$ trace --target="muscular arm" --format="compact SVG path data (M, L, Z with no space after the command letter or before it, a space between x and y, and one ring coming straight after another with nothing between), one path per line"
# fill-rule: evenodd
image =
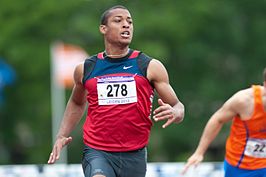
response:
M61 137L59 136L67 137L71 132L80 120L82 117L84 113L86 105L86 91L82 83L83 67L83 65L78 65L75 70L74 75L74 79L75 83L73 88L72 93L68 101L60 128L57 136Z
M61 124L57 137L48 161L48 164L52 164L56 162L55 161L59 159L62 148L68 144L72 141L72 137L69 137L69 135L78 123L82 117L84 113L86 105L86 91L82 83L83 69L83 65L81 64L75 68L74 77L74 86L72 92L72 93L67 104Z
M158 101L159 106L158 108L154 110L154 117L155 121L166 120L167 120L163 127L164 128L171 124L172 122L178 123L182 121L184 117L184 105L180 102L175 93L169 82L168 74L165 68L162 64L162 63L155 59L153 59L150 63L148 68L147 75L148 78L153 85L154 85L155 89L158 94L160 99Z
M186 164L182 173L184 174L188 169L189 167L193 165L197 166L203 159L206 151L211 143L216 137L224 124L225 123L232 120L236 115L238 115L241 110L242 106L241 99L241 94L237 93L224 103L224 105L213 114L207 123L205 127L198 146L196 150L193 155L189 158L187 163Z

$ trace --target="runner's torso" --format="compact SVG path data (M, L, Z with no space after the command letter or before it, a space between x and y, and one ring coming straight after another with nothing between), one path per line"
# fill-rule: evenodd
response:
M244 169L249 169L253 170L255 169L266 168L266 113L263 106L262 95L261 90L261 86L253 86L254 102L254 110L252 115L249 120L243 121L239 117L235 117L232 124L230 134L227 140L226 147L226 159L228 163L234 166Z
M124 151L130 151L142 148L147 145L152 123L150 116L154 91L150 83L146 77L147 68L151 59L142 52L130 50L129 54L125 57L120 59L113 59L105 57L103 53L100 53L86 60L84 64L84 74L83 83L88 92L87 98L88 102L88 111L86 120L83 127L84 131L84 143L89 146L96 149L115 152Z

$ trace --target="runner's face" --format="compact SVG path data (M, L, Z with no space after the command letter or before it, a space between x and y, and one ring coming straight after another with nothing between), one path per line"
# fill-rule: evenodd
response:
M107 20L107 24L105 25L101 25L101 31L105 36L105 38L107 42L112 44L129 45L132 39L133 33L133 24L131 16L128 10L122 9L113 9L110 13L110 14Z

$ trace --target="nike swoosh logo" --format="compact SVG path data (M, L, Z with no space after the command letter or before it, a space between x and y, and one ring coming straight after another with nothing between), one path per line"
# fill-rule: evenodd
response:
M124 71L125 70L130 68L134 66L123 66Z

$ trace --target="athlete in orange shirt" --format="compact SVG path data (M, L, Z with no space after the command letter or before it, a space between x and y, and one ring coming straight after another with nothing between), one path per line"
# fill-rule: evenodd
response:
M263 86L258 85L254 85L250 88L239 91L226 101L220 109L214 113L206 125L198 146L195 152L188 160L181 174L185 174L189 167L193 165L197 166L203 160L205 152L210 144L215 138L225 123L232 120L231 131L226 143L226 151L224 163L225 177L266 177L266 69L265 67L263 74L264 79Z

